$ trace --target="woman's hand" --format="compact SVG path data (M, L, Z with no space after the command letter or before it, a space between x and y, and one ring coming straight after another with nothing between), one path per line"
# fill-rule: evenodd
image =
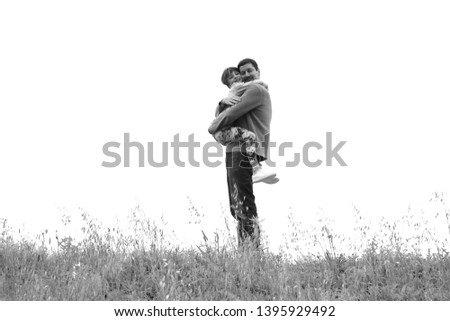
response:
M238 96L233 94L230 94L230 95L223 99L222 99L221 103L223 104L230 105L234 105L240 102L241 100L242 99Z

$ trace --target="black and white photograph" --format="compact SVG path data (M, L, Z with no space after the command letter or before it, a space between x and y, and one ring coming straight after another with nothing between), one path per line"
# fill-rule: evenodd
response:
M172 317L205 318L335 317L347 320L358 317L382 317L429 318L450 300L450 90L450 4L445 1L207 1L203 0L135 1L24 1L0 1L0 306L10 320L29 319L36 303L35 319L57 320L62 318ZM53 301L59 311L50 311L43 302Z

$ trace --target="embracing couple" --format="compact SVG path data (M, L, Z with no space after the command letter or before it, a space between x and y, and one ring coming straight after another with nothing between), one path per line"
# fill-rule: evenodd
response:
M216 117L210 126L208 130L218 142L226 146L226 160L228 191L230 203L230 210L232 215L238 222L238 234L239 246L246 241L250 241L259 248L259 226L257 222L257 211L253 189L253 183L263 182L269 184L277 183L279 179L274 172L262 167L261 162L267 159L268 147L270 136L270 126L272 115L271 101L267 85L259 80L260 72L257 63L252 59L247 58L239 62L238 66L226 68L222 75L222 83L230 88L229 94L226 98L222 99L216 109Z

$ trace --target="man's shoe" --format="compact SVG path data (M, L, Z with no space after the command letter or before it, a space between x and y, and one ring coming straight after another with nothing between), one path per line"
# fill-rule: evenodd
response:
M253 182L253 183L257 183L262 181L265 180L270 179L268 180L275 178L276 174L275 172L265 169L260 166L256 166L254 170L253 177L252 176Z

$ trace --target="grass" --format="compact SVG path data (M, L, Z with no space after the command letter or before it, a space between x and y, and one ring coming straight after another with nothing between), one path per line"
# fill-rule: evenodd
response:
M251 247L237 248L229 221L225 233L216 232L208 237L203 231L203 241L194 247L181 248L168 241L167 228L134 214L130 217L130 232L118 227L104 228L86 213L82 214L82 236L77 240L71 236L52 235L46 230L33 239L14 233L5 223L0 236L0 300L450 300L450 258L448 237L438 239L428 221L416 215L405 216L398 222L381 221L376 232L355 208L355 232L352 236L357 242L350 243L350 237L334 232L330 222L321 217L316 227L312 228L295 221L291 215L285 246L276 254L268 251L256 252ZM432 201L441 206L441 211L433 218L450 229L449 214L442 195L436 194ZM199 224L201 215L191 202L190 212L193 224ZM296 255L307 242L319 250Z

